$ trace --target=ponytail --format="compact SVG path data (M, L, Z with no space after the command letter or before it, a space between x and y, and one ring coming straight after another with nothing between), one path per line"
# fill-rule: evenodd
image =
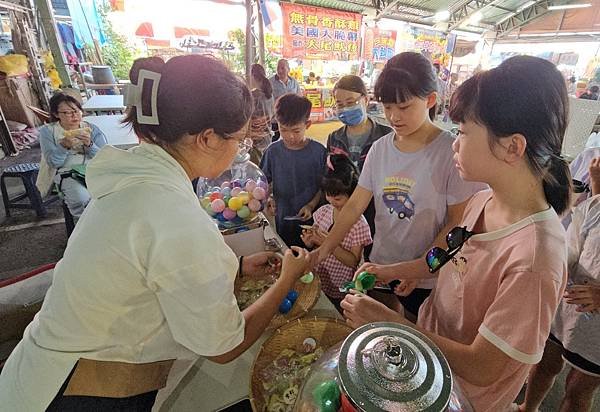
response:
M544 193L547 201L560 216L564 212L569 208L573 191L571 174L568 163L562 157L556 156L552 156L545 172L542 177Z
M273 95L272 85L269 80L266 76L265 68L259 64L252 64L250 72L252 77L260 84L260 88L264 94L267 99L270 99Z

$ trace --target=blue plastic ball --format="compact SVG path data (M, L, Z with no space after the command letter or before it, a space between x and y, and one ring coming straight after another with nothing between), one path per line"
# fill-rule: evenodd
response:
M288 300L292 302L292 305L296 301L299 295L297 291L293 290L290 290L286 297Z
M216 216L217 220L221 222L224 222L228 220L223 216L223 213L218 213Z
M279 312L283 314L285 314L289 312L292 308L293 304L289 299L285 298L281 304L279 306Z

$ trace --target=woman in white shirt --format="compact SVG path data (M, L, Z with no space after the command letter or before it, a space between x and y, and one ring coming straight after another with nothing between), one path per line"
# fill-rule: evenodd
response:
M225 243L215 224L202 208L192 188L191 180L198 177L215 178L230 166L244 137L253 107L249 89L218 60L207 56L190 55L171 58L166 64L159 59L143 59L135 64L130 73L132 84L125 97L130 109L127 119L142 141L138 147L125 151L109 146L101 150L87 168L87 185L92 198L70 239L63 258L55 268L53 283L39 312L24 333L23 339L11 355L0 376L0 411L67 411L84 410L147 411L152 408L158 390L166 386L173 362L204 356L220 364L233 360L253 344L263 332L278 309L280 303L307 266L307 253L301 249L286 252L279 279L255 304L240 313L233 292L235 275L250 276L266 272L271 254L263 253L238 260Z

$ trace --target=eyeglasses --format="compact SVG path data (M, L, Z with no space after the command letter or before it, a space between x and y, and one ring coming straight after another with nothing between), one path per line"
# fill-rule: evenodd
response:
M340 103L336 102L334 108L334 110L341 110L345 108L352 107L357 105L360 104L360 100L356 100L356 101L348 103Z
M454 257L460 250L466 241L476 233L467 230L466 227L456 227L449 232L446 237L446 242L448 246L447 250L438 247L434 247L426 254L426 260L430 273L434 273L438 270Z
M575 193L585 193L590 192L590 189L589 185L584 182L574 179L572 179L573 188Z
M75 116L81 114L81 111L77 110L73 110L71 111L58 111L58 114L61 114L67 116Z

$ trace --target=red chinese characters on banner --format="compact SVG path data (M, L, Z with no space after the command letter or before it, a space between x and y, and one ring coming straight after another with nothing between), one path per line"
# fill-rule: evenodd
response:
M381 30L378 28L367 28L365 32L365 37L363 53L363 59L371 61L386 61L395 55L397 32L393 30Z
M361 14L333 10L318 7L306 6L288 3L281 3L283 18L283 56L287 58L321 59L338 60L355 60L359 58L360 42L360 34L362 18Z

